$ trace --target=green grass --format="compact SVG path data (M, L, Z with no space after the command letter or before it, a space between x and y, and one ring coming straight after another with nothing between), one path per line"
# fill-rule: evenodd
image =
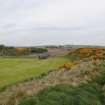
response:
M105 105L105 92L103 91L103 87L105 84L105 62L104 60L101 64L97 65L96 64L94 69L99 70L97 71L101 73L101 74L96 76L96 78L92 79L94 80L87 84L81 84L81 86L77 87L75 87L67 85L60 85L52 87L48 87L48 88L40 92L38 95L29 97L23 97L21 100L19 105Z
M34 96L32 97L23 98L20 103L20 105L105 105L103 100L104 98L104 97L99 87L95 84L89 84L87 85L86 85L78 87L73 87L66 85L65 86L63 85L53 87L49 87L49 88L41 92L35 97Z
M49 71L57 68L64 63L70 61L64 57L57 57L55 58L50 58L45 60L41 60L34 58L36 59L24 58L0 58L0 89L1 89L6 86L9 85L10 85L17 82L22 81L29 78L34 77L40 76L41 74L46 73Z
M97 75L96 78L94 78L93 82L95 82L102 86L104 86L105 84L105 62L104 60L101 64L97 65L96 64L96 68L101 74L102 75Z
M72 55L66 55L65 57L70 60L72 61L76 61L82 59L80 57Z

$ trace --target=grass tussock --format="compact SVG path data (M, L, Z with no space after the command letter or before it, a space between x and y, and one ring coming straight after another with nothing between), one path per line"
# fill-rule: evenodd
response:
M61 85L53 87L49 87L49 88L41 92L35 97L33 96L34 97L23 98L20 103L19 105L104 105L103 97L100 87L95 84L88 84L88 85L77 87L72 87L68 85Z

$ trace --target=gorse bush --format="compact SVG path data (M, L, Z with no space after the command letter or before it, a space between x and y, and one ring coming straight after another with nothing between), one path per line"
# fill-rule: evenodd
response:
M105 59L104 55L105 53L105 48L80 48L76 49L76 50L69 53L69 55L76 56L81 58L85 58L93 56L96 56L96 58L101 59Z
M76 65L81 63L78 61L74 61L70 62L70 61L60 66L59 69L65 68L64 69L68 70L75 66Z
M103 102L104 104L103 100L103 96L100 89L97 85L93 84L89 84L87 85L78 87L74 87L76 88L67 85L63 86L65 85L54 86L56 87L50 87L47 89L41 92L35 97L34 96L32 97L22 99L19 105L104 105Z

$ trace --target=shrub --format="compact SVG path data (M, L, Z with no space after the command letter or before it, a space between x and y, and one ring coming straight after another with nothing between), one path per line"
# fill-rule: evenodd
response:
M93 84L91 84L87 85L78 87L74 87L76 88L66 85L65 86L63 85L53 87L49 87L49 88L41 92L35 97L28 98L24 98L20 103L20 105L104 105L103 102L102 98L103 96L101 93L100 89L97 85Z
M62 69L63 68L67 70L71 69L72 67L80 63L79 61L73 61L75 62L70 62L66 63L59 67L59 69Z

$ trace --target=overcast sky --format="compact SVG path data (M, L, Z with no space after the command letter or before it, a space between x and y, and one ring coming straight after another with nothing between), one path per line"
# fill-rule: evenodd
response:
M43 45L54 44L79 44L100 45L105 45L105 0L0 0L0 44L12 45L17 46Z

